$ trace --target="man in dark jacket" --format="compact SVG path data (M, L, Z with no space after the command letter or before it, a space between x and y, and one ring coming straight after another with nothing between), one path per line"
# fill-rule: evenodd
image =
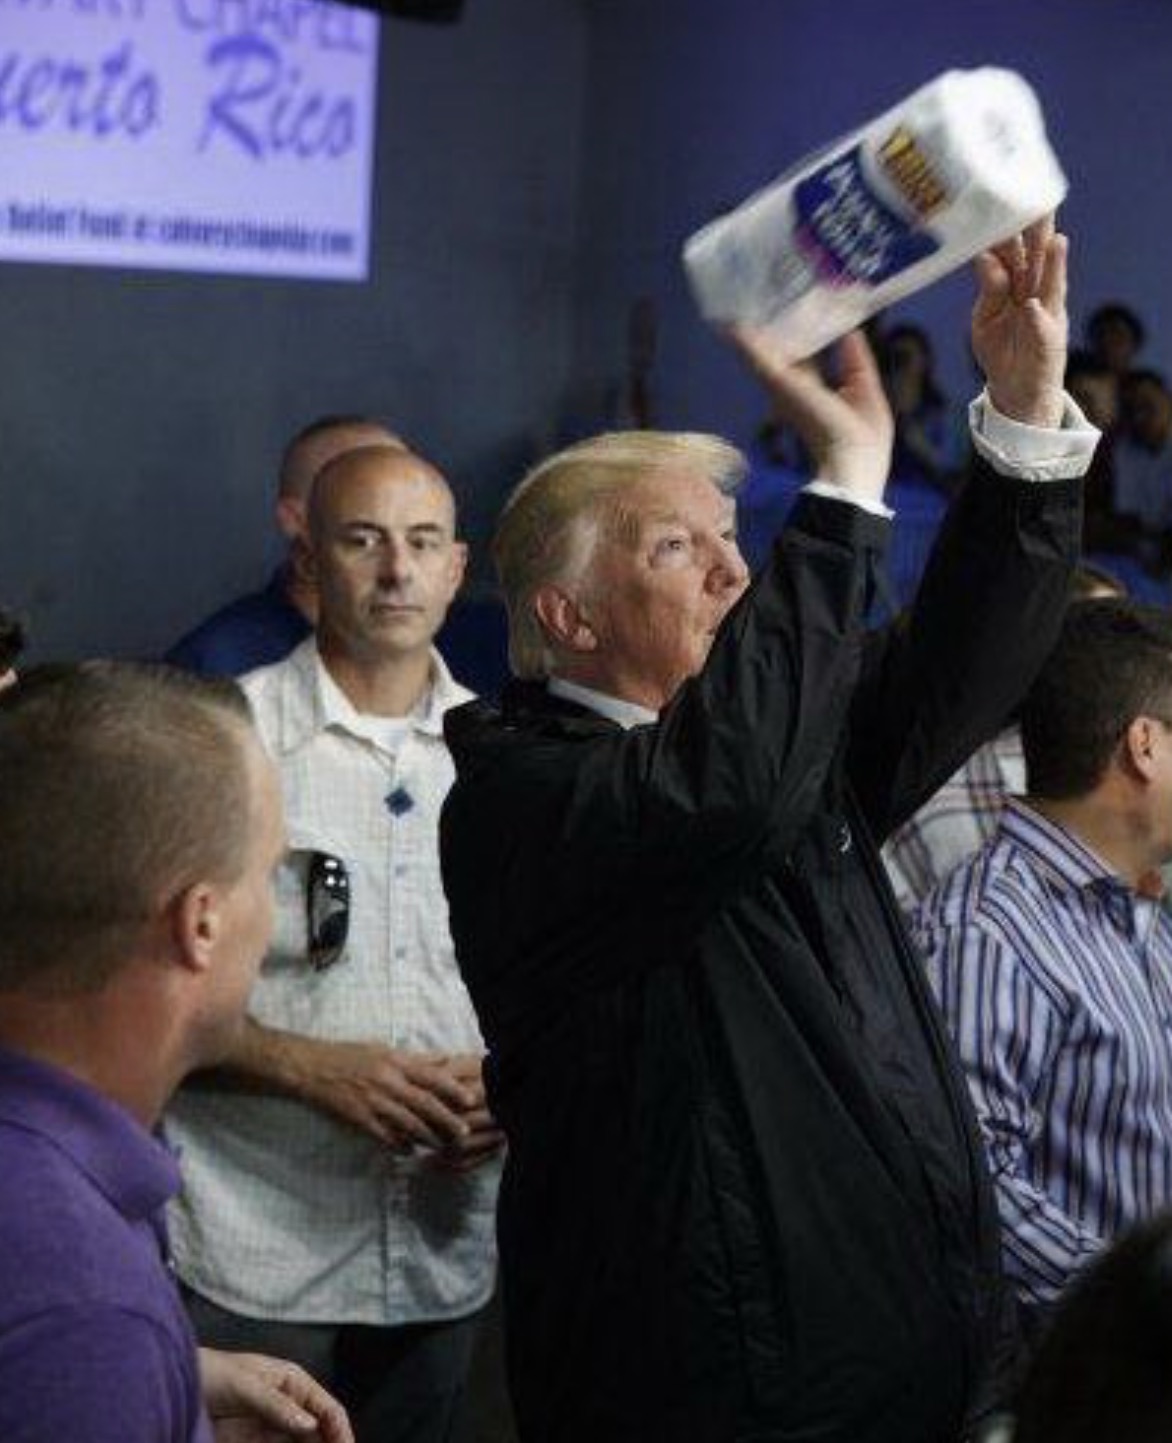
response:
M909 624L868 636L863 625L890 521L881 500L893 430L873 361L860 336L843 342L838 388L772 358L760 337L741 344L818 462L817 476L751 587L735 544L728 484L738 456L715 438L628 433L587 442L540 466L512 496L496 538L517 680L499 710L475 703L447 719L459 776L443 818L444 868L457 951L489 1044L491 1104L511 1143L499 1216L511 1388L525 1443L897 1443L944 1443L959 1436L983 1366L997 1290L995 1219L964 1087L879 864L875 846L1002 723L1055 636L1079 533L1079 483L1097 436L1063 395L1065 242L1045 227L982 260L972 339L989 384L972 417L981 458L942 535Z

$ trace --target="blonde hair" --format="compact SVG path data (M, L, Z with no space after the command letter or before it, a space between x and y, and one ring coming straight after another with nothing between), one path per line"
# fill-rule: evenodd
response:
M545 460L528 473L511 494L495 531L493 554L508 613L510 662L514 674L522 678L548 677L555 658L534 607L534 598L540 587L552 583L568 584L582 577L589 565L602 521L624 490L651 474L682 470L703 475L722 493L734 494L748 470L745 458L734 446L713 435L679 432L628 431L603 434L570 447Z
M252 725L245 697L233 681L195 677L167 667L121 662L96 661L32 670L0 698L0 906L0 991L32 989L64 995L100 989L132 952L142 929L175 894L198 880L236 880L246 865L252 825L253 788L247 751Z

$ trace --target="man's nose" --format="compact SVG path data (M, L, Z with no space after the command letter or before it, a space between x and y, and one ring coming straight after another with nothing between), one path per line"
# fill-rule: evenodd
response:
M743 590L749 579L748 568L735 540L722 540L718 544L718 549L715 562L709 574L711 588L720 593Z
M410 548L403 542L391 537L382 549L380 557L379 579L382 584L389 586L400 584L410 576L412 567L412 557Z

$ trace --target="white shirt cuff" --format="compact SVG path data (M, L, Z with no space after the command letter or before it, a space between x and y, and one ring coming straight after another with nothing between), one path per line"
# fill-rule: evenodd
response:
M875 515L888 519L893 518L894 512L880 501L860 497L847 488L836 483L823 480L813 480L801 489L805 492L854 505Z
M1044 482L1079 477L1088 471L1101 432L1091 424L1071 397L1066 394L1061 425L1057 428L1035 427L1010 419L995 409L986 390L970 404L969 416L974 446L981 456L1001 475L1018 479Z

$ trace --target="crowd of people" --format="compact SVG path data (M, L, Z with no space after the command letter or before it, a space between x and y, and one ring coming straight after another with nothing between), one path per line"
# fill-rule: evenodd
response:
M449 1443L455 1436L477 1334L500 1266L510 1391L520 1443L963 1442L1012 1434L1017 1443L1141 1442L1167 1434L1172 1402L1161 1359L1172 1313L1172 925L1160 871L1172 861L1172 618L1082 559L1087 486L1147 568L1164 564L1154 496L1158 467L1128 471L1153 383L1119 339L1135 319L1117 309L1095 318L1095 357L1067 363L1066 242L1047 221L980 258L970 341L984 387L964 413L948 405L916 327L844 338L832 373L781 362L760 334L733 337L810 472L784 524L751 569L736 541L744 455L717 437L632 428L586 439L537 464L510 495L494 537L513 677L500 698L472 696L435 645L468 562L448 481L412 444L371 416L323 416L292 437L275 488L286 559L261 589L224 606L154 665L91 661L19 670L20 628L0 629L0 1440L177 1443L316 1437L332 1443ZM914 605L881 627L873 618L895 501L892 466L948 500ZM1113 440L1102 398L1110 355L1130 429Z
M1123 583L1138 598L1162 604L1172 603L1172 392L1161 373L1144 365L1147 329L1132 308L1113 302L1092 311L1084 326L1081 346L1069 352L1066 388L1102 435L1084 485L1084 554ZM889 495L898 504L887 578L896 602L905 605L913 596L951 495L967 474L969 447L967 409L950 396L938 376L932 339L921 325L878 317L867 326L896 425ZM746 552L759 564L810 472L800 435L772 415L758 434L752 452L753 468L744 499Z

